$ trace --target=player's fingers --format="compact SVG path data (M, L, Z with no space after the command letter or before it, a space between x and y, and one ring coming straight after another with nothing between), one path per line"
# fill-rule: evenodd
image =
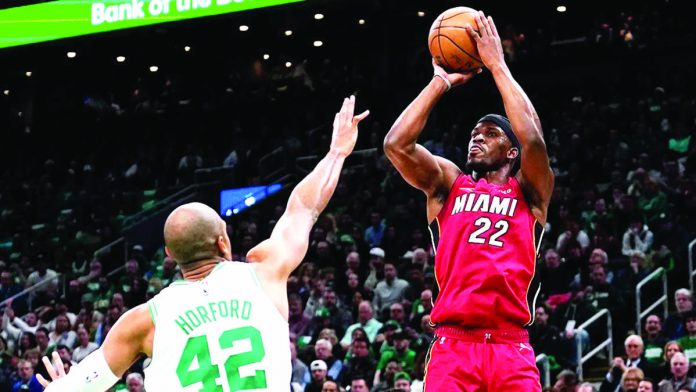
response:
M51 378L53 380L57 379L57 375L54 367L51 363L47 356L42 356L42 361L46 369L48 374Z
M347 104L347 98L344 98L340 112L338 114L338 124L341 125L344 123L345 119L345 115Z
M340 113L336 113L334 119L333 123L333 127L336 128L340 123Z
M358 115L354 116L353 120L356 124L366 118L370 113L370 112L371 111L367 110Z
M45 388L50 384L41 374L37 373L36 376L37 379L41 385Z
M347 121L350 119L352 121L354 113L355 107L355 96L353 95L351 95L349 99L349 102L347 114Z
M57 370L58 376L62 377L66 375L64 366L60 356L57 351L54 351L52 355L54 364Z
M469 25L468 24L465 28L470 37L476 41L476 42L480 41L481 37L477 31L473 29L473 27Z
M483 37L483 35L492 36L492 32L489 25L487 20L483 11L479 11L478 20L480 20L480 24L479 25L482 30L481 33Z
M497 28L491 16L488 16L488 23L494 36L497 37L499 37L499 35L497 31Z

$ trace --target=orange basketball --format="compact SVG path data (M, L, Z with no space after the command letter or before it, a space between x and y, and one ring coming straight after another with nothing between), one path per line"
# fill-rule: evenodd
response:
M432 25L429 34L428 42L430 52L437 64L450 72L466 72L483 66L479 56L476 44L466 31L465 26L470 25L478 32L476 20L477 11L467 7L456 7L447 10L438 16Z

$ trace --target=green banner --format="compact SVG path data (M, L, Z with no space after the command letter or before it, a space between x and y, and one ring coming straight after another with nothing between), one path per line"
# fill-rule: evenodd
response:
M16 46L102 32L222 14L303 1L305 0L100 0L59 0L56 1L0 10L0 48Z

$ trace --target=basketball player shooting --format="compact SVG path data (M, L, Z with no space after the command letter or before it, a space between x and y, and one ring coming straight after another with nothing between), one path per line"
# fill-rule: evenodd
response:
M247 258L251 263L231 262L231 247L225 223L214 210L200 203L192 203L177 207L166 220L164 231L166 251L181 268L184 279L173 283L145 304L140 305L125 313L112 328L101 348L88 356L66 375L60 357L54 351L53 364L44 356L43 361L53 382L37 376L47 391L103 392L116 383L139 357L144 354L153 359L145 371L145 386L147 391L284 391L289 389L291 374L291 358L289 346L287 280L291 272L299 265L307 251L310 230L334 193L345 158L353 151L357 138L358 124L369 112L354 116L355 97L345 98L340 112L335 115L330 151L295 188L289 198L286 210L277 223L270 237L249 251Z
M491 72L502 98L508 119L498 114L485 115L474 126L469 143L466 167L472 174L466 174L452 162L432 154L417 142L432 109L449 88L464 84L481 70L468 73L448 73L433 61L434 77L395 122L385 139L384 145L387 156L407 182L427 194L427 214L436 251L435 272L440 291L430 317L437 333L427 359L424 391L539 391L541 387L533 353L525 327L533 323L534 303L539 288L532 284L536 258L554 182L539 119L532 104L505 64L500 38L492 19L479 12L476 16L478 32L467 25L467 31L475 41L483 64Z

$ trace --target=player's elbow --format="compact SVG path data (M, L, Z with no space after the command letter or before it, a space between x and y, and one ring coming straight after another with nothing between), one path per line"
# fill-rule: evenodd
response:
M398 130L393 127L387 134L384 140L383 145L384 151L387 156L390 160L401 155L407 155L410 149L412 149L415 147L415 143L409 143L404 137L400 136Z

